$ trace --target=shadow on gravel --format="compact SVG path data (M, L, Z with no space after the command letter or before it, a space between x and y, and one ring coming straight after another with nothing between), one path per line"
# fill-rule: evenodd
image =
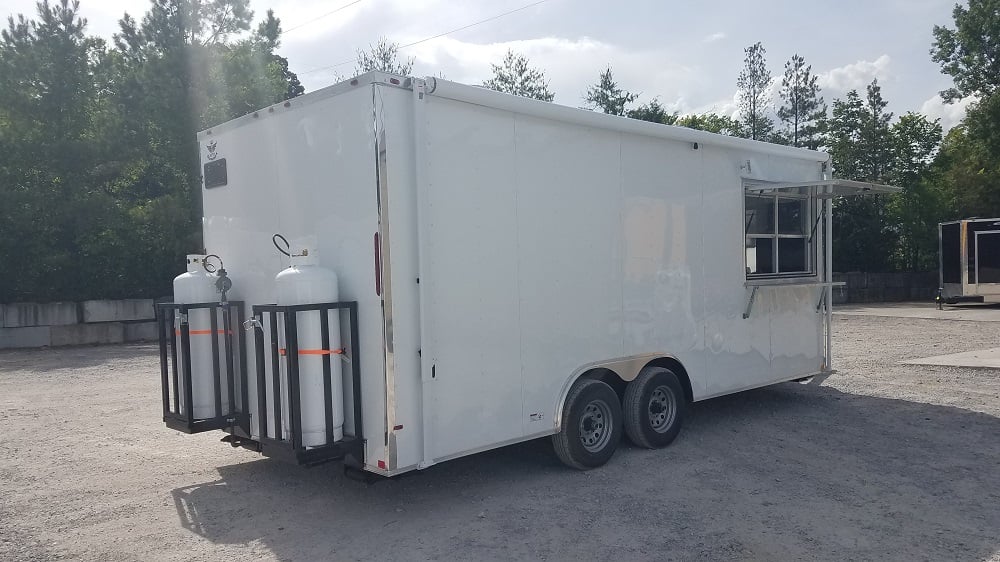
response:
M183 526L213 542L261 545L283 560L354 559L614 558L699 559L923 559L982 560L997 556L1000 539L1000 418L962 409L843 393L831 388L792 383L694 404L679 440L666 450L650 451L624 445L607 466L584 474L561 467L546 438L451 461L410 476L366 485L344 478L337 464L308 469L264 459L219 468L220 479L171 491Z

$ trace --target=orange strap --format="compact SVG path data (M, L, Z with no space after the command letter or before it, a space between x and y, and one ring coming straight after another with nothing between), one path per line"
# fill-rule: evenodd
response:
M189 335L210 335L213 333L212 330L189 330ZM231 334L232 332L228 330L216 330L215 333L220 334ZM182 333L181 330L175 330L175 334L179 336Z
M327 350L323 349L304 349L298 351L299 355L323 355L340 354L344 354L344 350L342 349ZM279 354L283 356L287 355L287 350L284 348L279 348Z

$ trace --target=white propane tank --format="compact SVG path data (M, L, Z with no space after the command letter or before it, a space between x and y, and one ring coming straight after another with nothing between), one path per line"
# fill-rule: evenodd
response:
M344 410L340 355L330 353L340 348L340 333L339 312L335 310L326 313L329 317L329 349L323 349L320 311L305 311L297 313L297 330L302 443L307 448L326 444L323 368L324 355L331 355L331 392L334 441L343 439ZM279 273L275 279L278 305L318 304L338 301L338 279L333 271L319 266L314 244L292 244L290 266ZM282 374L284 391L282 412L287 414L283 424L288 429L287 413L290 409L287 399L287 368L282 368ZM288 367L285 360L282 367Z
M188 312L190 343L193 414L193 419L205 419L215 417L215 398L213 380L213 367L211 321L211 309L196 309ZM186 256L187 271L173 280L174 302L180 304L192 304L218 301L219 297L215 284L217 278L206 271L204 267L205 255L193 254ZM177 342L178 372L184 363L183 349L180 340L181 316L179 310L175 317L175 327L178 336ZM187 414L184 385L182 377L178 382L180 413ZM222 386L222 414L229 413L229 406L226 386ZM220 368L220 384L225 381Z

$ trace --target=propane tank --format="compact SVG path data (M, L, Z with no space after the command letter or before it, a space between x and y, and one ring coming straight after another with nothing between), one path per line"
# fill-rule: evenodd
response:
M343 439L344 410L341 371L341 359L336 353L340 345L340 327L338 310L324 312L316 311L296 312L298 351L302 443L306 448L327 444L326 433L323 370L324 355L331 355L331 391L334 441ZM314 304L338 301L338 281L335 272L318 265L314 244L291 247L290 266L278 273L275 279L278 305ZM321 328L321 314L329 314L329 349L324 349ZM287 401L287 360L282 369L283 401ZM290 411L287 402L282 411L286 413ZM286 417L283 426L289 427Z
M186 320L189 328L190 342L191 387L194 419L205 419L215 417L215 398L213 380L212 336L218 338L220 334L211 334L211 309L197 309L188 311ZM217 301L216 277L208 273L204 266L206 255L192 254L186 257L187 271L173 280L174 302L180 304L191 304ZM180 344L179 331L184 318L178 310L175 317L175 325L178 332L178 365L184 365L183 348ZM187 414L186 396L183 377L179 382L180 409L182 414ZM229 412L228 394L225 390L222 394L222 415ZM220 384L223 382L220 368Z

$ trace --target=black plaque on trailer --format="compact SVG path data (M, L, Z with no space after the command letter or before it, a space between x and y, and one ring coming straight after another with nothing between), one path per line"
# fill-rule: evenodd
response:
M204 165L204 180L205 188L208 189L227 185L227 167L225 157L217 160L209 162Z

